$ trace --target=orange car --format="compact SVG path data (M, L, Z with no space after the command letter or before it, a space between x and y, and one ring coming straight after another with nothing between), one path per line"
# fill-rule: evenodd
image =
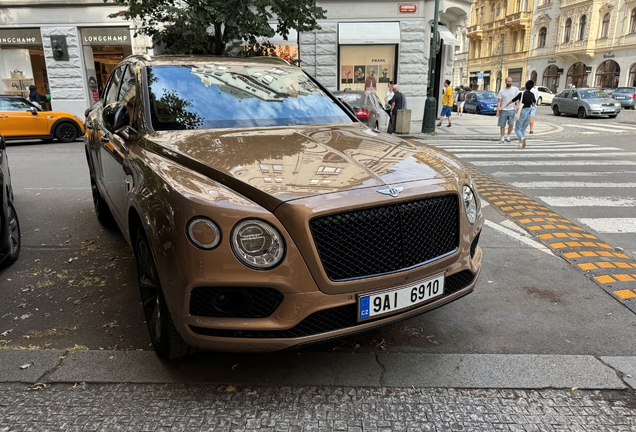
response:
M188 354L191 348L219 351L250 352L275 351L368 330L417 315L460 298L474 289L483 259L478 240L484 221L474 183L462 165L429 146L419 146L363 125L344 105L304 71L277 58L153 57L130 56L113 70L100 103L87 113L86 151L96 214L100 222L116 222L135 253L142 303L153 347L161 358L175 358Z
M42 111L29 102L25 97L6 95L0 95L0 132L6 140L31 139L38 139L49 140L54 138L61 142L72 142L84 133L83 120L69 113L53 111Z

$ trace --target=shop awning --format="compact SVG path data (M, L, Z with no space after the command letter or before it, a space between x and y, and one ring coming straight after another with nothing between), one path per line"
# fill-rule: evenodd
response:
M400 27L399 22L367 22L365 23L339 23L339 44L361 45L378 44L400 44Z
M446 26L440 25L438 23L438 31L440 35L440 38L444 41L444 45L450 45L459 46L459 42L452 33Z

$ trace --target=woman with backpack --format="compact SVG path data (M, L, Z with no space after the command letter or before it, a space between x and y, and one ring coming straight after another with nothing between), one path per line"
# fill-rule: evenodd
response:
M515 132L519 140L517 148L526 148L526 139L525 134L530 122L532 108L536 106L536 100L535 96L531 90L534 86L534 81L528 80L525 85L525 91L516 95L506 106L514 102L521 101L521 106L516 109L520 110L519 117L516 121L515 126Z

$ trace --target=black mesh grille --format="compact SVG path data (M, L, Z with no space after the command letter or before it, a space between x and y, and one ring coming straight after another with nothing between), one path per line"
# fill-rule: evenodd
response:
M192 290L190 302L190 314L198 316L219 317L258 318L264 318L270 316L276 309L282 301L284 297L279 291L271 288L214 287L197 287ZM238 294L236 304L234 308L225 308L218 306L218 295L223 293L230 295ZM244 307L237 307L244 303Z
M380 275L412 267L427 262L456 250L459 243L459 207L457 195L446 195L341 213L331 214L310 220L310 229L322 263L326 273L331 280L336 281Z
M256 339L265 338L296 338L314 335L356 326L360 324L357 320L357 304L350 304L343 306L317 312L306 318L293 328L286 330L272 330L268 331L254 330L236 330L214 329L190 326L195 333L210 336L223 337L252 338ZM445 283L445 289L444 298L470 285L476 276L469 271L465 270L447 277Z
M481 232L479 232L472 242L470 249L470 254L471 258L473 258L475 254Z

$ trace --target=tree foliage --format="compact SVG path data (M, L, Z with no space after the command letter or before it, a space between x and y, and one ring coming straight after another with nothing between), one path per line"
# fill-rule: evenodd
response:
M112 18L122 17L128 20L134 20L136 24L136 33L151 36L155 45L162 45L166 53L185 54L207 54L224 55L233 42L243 42L249 45L257 44L257 37L272 37L275 33L267 21L277 21L277 32L286 39L291 28L300 32L318 29L317 20L325 17L325 10L315 5L315 0L103 0L127 8L108 16Z

